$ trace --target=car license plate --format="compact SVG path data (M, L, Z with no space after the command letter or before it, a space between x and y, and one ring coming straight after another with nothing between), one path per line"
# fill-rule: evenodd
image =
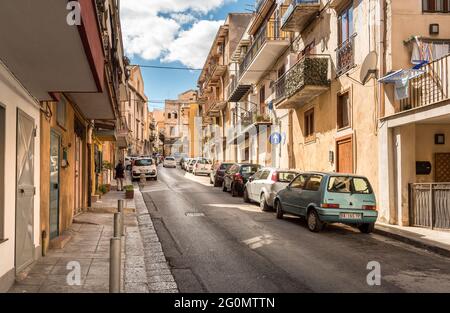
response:
M353 219L351 220L358 219L362 219L362 214L354 213L341 213L340 216L341 219Z

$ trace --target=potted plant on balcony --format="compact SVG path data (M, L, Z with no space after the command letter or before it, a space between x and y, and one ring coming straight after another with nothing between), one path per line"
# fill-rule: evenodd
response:
M125 186L126 199L133 199L134 197L134 189L133 185L127 185L129 186Z
M266 122L270 122L270 117L268 115L264 115L258 114L256 117L256 122L261 123Z

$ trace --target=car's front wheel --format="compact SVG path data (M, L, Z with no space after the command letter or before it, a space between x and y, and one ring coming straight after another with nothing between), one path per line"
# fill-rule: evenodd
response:
M375 224L373 223L367 223L363 224L358 227L361 232L367 234L371 233L373 232L375 228Z
M243 198L244 202L249 203L251 202L249 197L247 188L245 188L243 194Z
M238 195L235 185L236 184L232 184L231 187L231 193L232 197L237 197Z
M283 212L281 201L277 200L275 204L276 211L276 215L277 219L282 219L284 215L284 210Z
M308 212L307 219L308 229L312 232L320 232L323 228L323 223L320 219L317 213L314 209L312 209Z
M227 192L228 191L226 186L225 181L223 181L222 188L223 192Z
M260 206L261 210L265 212L270 210L270 208L268 204L267 205L267 201L264 193L262 194L261 195L260 202Z

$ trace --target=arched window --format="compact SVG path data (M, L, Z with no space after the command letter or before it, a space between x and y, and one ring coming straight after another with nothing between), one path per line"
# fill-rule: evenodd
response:
M171 113L168 113L168 119L171 119Z
M173 113L174 115L174 119L177 119L178 118L178 114L177 113Z

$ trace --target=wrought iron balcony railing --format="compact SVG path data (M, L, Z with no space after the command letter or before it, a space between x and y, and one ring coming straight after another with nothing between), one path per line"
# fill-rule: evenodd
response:
M355 49L355 38L357 34L356 33L352 35L336 49L336 75L339 76L350 70L355 65L354 61Z
M329 88L330 84L330 57L327 55L308 55L301 59L276 81L275 86L275 103L278 103L284 100L293 97L298 94L306 101L310 98L312 98L323 91Z
M239 67L239 76L241 77L256 57L261 49L267 41L274 40L286 40L289 38L289 34L280 30L281 23L279 19L271 19L265 23L255 36L253 42L244 58Z
M450 92L450 81L449 77L450 73L450 55L436 60L422 67L423 74L409 81L408 92L409 97L400 101L400 110L403 111L412 109L444 101L450 99L449 90Z

